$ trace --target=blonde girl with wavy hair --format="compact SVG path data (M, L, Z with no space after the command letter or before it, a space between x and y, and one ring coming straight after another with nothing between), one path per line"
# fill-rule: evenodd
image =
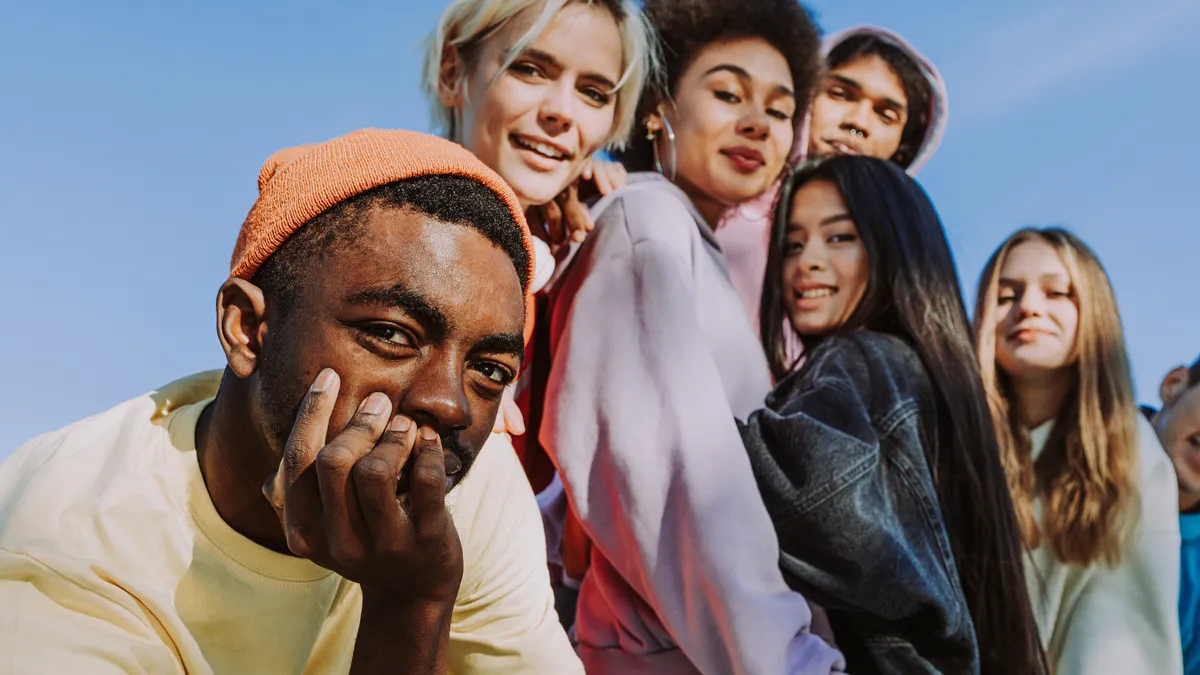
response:
M623 149L633 128L638 96L657 64L654 36L638 7L629 0L456 0L445 10L434 32L427 38L422 81L435 128L472 151L508 182L545 238L559 243L570 230L580 241L592 225L576 189L583 187L605 194L624 184L625 172L618 164L593 160L596 151ZM568 228L567 220L586 220L586 228Z
M980 279L975 316L978 358L1027 555L1025 576L1044 646L1055 675L1114 673L1173 675L1183 672L1177 613L1180 547L1174 473L1149 424L1138 414L1118 309L1108 276L1096 255L1080 239L1060 228L1024 229L1010 236L990 258Z
M606 194L624 185L626 173L619 164L594 159L597 151L623 149L633 128L641 88L657 71L656 40L640 9L629 0L456 0L449 5L427 39L421 79L435 129L476 154L513 188L528 218L537 251L534 290L540 289L552 275L555 263L549 244L582 240L594 225L584 203L589 193ZM523 416L509 388L494 430L519 435L525 432ZM545 460L527 468L540 489L550 468Z

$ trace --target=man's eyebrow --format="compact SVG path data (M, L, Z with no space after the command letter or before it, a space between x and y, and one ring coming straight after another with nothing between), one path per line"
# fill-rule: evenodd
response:
M444 334L449 328L449 321L445 314L431 303L426 297L399 284L390 286L370 288L353 293L346 298L347 302L353 305L362 305L399 308L433 331Z
M850 78L837 74L829 74L828 77L844 85L855 89L861 91L862 87L860 83ZM907 106L889 97L885 97L880 100L882 105L892 108L900 112L907 112Z
M829 73L828 78L836 81L841 84L857 89L861 89L861 85L854 79L834 73Z
M525 351L523 335L516 333L494 333L483 338L473 345L472 352L477 353L508 354L516 357L523 364Z

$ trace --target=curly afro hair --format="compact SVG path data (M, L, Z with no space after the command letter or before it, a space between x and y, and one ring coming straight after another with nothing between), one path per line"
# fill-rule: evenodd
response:
M786 60L793 78L798 110L806 110L824 67L820 49L820 32L809 10L797 0L644 0L643 12L658 34L661 51L661 71L658 78L648 82L640 98L637 110L637 125L643 125L649 114L663 101L673 94L683 73L702 50L713 43L749 38L760 38L778 50ZM613 155L631 171L653 170L652 142L645 138L645 130L635 128L626 149Z

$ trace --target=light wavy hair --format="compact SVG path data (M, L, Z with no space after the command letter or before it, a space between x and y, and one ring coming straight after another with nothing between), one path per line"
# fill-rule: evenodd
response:
M652 29L637 6L629 0L455 0L444 12L435 30L425 41L426 49L423 66L423 88L430 105L432 121L436 129L454 141L460 132L455 127L455 111L442 103L438 95L439 74L445 47L452 46L459 50L466 65L463 76L475 65L471 58L481 43L493 35L509 21L526 10L536 9L538 13L530 27L509 49L497 77L526 51L565 6L576 3L603 8L613 16L617 24L623 48L623 71L614 91L616 99L614 125L604 144L604 149L619 149L624 147L634 127L637 102L642 89L658 68L657 45Z
M1026 548L1037 548L1044 537L1060 562L1085 566L1100 562L1113 567L1120 562L1122 547L1137 516L1137 411L1128 357L1116 300L1108 277L1098 257L1079 238L1060 228L1025 228L1011 235L990 258L979 281L975 318L977 354L1009 484ZM1072 366L1062 375L1073 379L1072 389L1057 417L1054 428L1037 462L1032 462L1030 436L1016 418L1013 387L996 361L996 321L1000 273L1011 250L1023 242L1043 241L1055 250L1068 272L1079 315ZM1043 513L1039 523L1033 504L1035 497L1043 499Z

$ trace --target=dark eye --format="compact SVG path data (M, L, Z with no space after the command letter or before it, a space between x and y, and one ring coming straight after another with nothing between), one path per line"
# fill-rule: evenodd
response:
M601 106L608 104L611 98L609 94L601 90L594 88L588 88L583 90L583 94L588 97Z
M391 345L404 346L410 346L414 344L414 341L409 333L403 329L397 326L389 324L371 324L362 328L366 333L376 340L387 343Z
M1000 294L997 299L997 303L1000 305L1005 305L1010 303L1016 300L1016 296L1012 294Z
M482 361L472 365L473 368L487 379L503 386L510 384L515 377L508 368L496 363L487 361Z
M849 98L849 93L845 88L838 86L833 86L826 90L826 94L830 97L839 100L845 100Z
M1192 436L1188 439L1191 445L1195 448L1200 448L1200 433Z
M1071 297L1071 293L1068 291L1055 290L1051 290L1046 293L1046 297L1053 299L1068 299Z
M790 254L798 253L802 251L804 247L803 242L795 241L786 241L784 245L784 251L785 255Z
M770 115L784 121L791 119L791 116L786 112L780 110L774 109L770 109L766 112Z
M531 63L525 62L519 62L511 65L509 69L515 73L529 77L541 77L542 73L541 69Z
M856 241L857 239L856 235L848 233L833 235L827 240L831 243L843 243Z
M728 103L734 104L742 102L741 101L740 97L730 92L721 90L717 90L713 93L718 99Z

